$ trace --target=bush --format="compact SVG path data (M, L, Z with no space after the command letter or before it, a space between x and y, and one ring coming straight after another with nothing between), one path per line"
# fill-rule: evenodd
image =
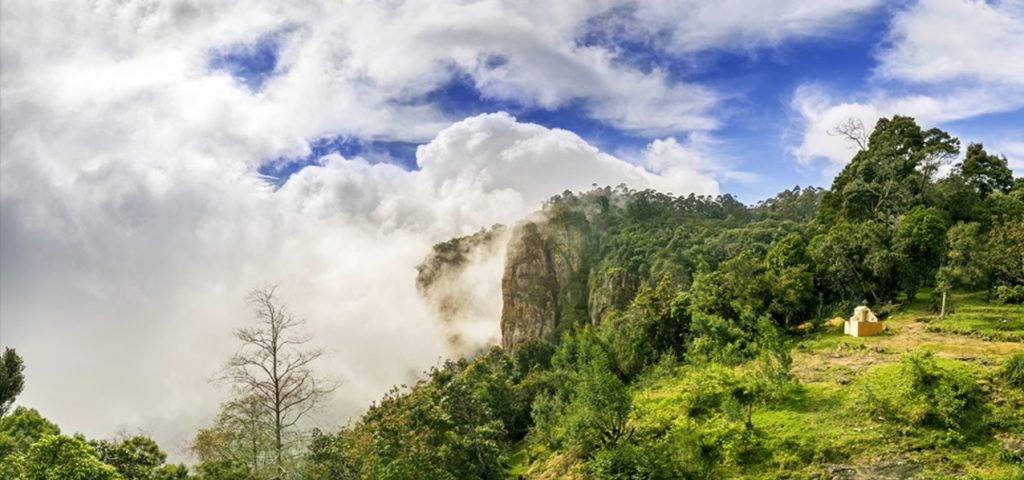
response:
M872 414L888 416L894 420L914 427L927 426L956 429L966 429L973 420L978 420L984 403L983 394L978 386L972 373L955 362L936 358L933 351L913 351L903 356L899 364L879 368L870 379L858 404Z
M195 478L202 480L244 480L253 478L247 466L235 460L209 460L198 464L195 468Z
M669 464L667 452L652 445L646 444L620 444L613 447L598 451L588 463L588 467L593 478L597 479L620 480L648 479L653 480L678 478L673 473Z
M673 431L669 435L684 443L675 450L690 450L693 456L680 462L687 465L702 465L708 469L718 465L744 465L764 453L755 426L750 423L750 415L755 404L762 403L767 397L758 370L746 370L713 363L685 370L677 382L678 392L672 402L661 407L679 415L668 428Z
M597 448L611 445L627 435L626 424L631 406L631 399L625 384L614 372L615 364L607 350L607 346L590 327L586 327L575 334L565 335L552 360L553 369L549 375L550 391L538 395L533 402L532 413L534 425L531 431L533 436L552 448L567 447L580 454L589 456Z
M1017 304L1024 303L1024 285L1010 286L1002 285L995 288L995 303L1002 304Z
M525 377L532 369L548 370L551 366L551 359L555 350L555 346L551 343L543 339L532 339L523 343L516 348L513 355L513 363L519 379Z
M1018 388L1024 389L1024 352L1017 352L1007 358L1000 371L1000 376L1010 384Z

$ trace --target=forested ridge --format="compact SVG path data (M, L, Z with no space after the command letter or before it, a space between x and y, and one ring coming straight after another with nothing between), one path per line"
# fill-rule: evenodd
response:
M25 380L15 351L5 352L0 394L0 477L32 479L239 479L712 478L867 478L892 474L897 478L1024 478L1024 178L1014 178L1005 158L902 116L881 119L828 189L796 187L752 206L729 195L681 197L619 186L556 195L536 215L513 228L505 280L504 345L429 368L414 385L396 386L352 424L336 430L302 429L300 419L317 398L334 388L307 368L320 351L305 348L300 326L266 288L253 293L259 324L237 336L254 350L228 362L228 377L248 393L225 405L215 423L195 435L195 466L165 465L166 455L148 438L138 435L103 441L67 435L29 407L7 411ZM849 316L856 306L869 305L889 327L880 337L844 338L829 319ZM263 379L258 369L279 357L264 347L282 331L292 377ZM465 261L461 244L501 237L484 233L435 246L435 261ZM442 267L426 262L420 273L424 285Z

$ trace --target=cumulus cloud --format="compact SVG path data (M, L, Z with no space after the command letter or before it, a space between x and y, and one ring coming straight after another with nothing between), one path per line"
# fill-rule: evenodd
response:
M882 50L879 59L878 73L884 77L926 83L953 81L971 81L998 84L1019 85L1024 82L1024 62L1013 61L1024 57L1024 4L1018 0L1004 0L992 2L959 0L931 0L918 2L910 8L898 12L889 33L890 46Z
M1008 1L991 3L955 0L918 1L897 12L891 23L887 45L879 50L876 86L867 91L844 95L815 84L803 84L795 90L790 106L798 115L800 142L790 149L802 165L810 165L819 160L826 160L823 176L832 176L852 158L856 146L831 132L834 126L849 118L859 119L870 129L879 118L898 114L914 116L923 125L933 125L993 113L1013 111L1024 107L1024 69L1018 59L1024 57L1024 10L1020 2Z
M719 193L719 180L730 180L748 184L758 181L758 176L754 173L738 170L731 167L733 162L716 153L720 144L709 136L696 133L689 135L683 143L672 137L654 140L643 150L640 164L645 166L647 170L659 174L655 183L661 191L691 191L698 194L715 195Z

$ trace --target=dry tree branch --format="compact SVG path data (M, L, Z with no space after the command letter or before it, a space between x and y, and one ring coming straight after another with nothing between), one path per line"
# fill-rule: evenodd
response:
M826 133L832 136L841 136L857 144L860 150L867 150L869 136L862 121L858 118L850 117L843 121L834 125L832 129L828 130Z

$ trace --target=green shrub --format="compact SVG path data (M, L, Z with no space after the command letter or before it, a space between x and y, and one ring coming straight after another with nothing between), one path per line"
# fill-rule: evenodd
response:
M1024 285L1010 286L1006 285L1002 285L995 288L995 303L1002 304L1017 304L1024 303Z
M1009 383L1018 388L1024 389L1024 352L1018 352L1008 357L1000 370L1000 376Z
M559 398L547 393L542 393L536 396L532 404L532 415L533 425L528 435L535 441L554 449L560 448L563 435L563 429L561 423L562 416L566 405Z
M925 350L906 353L898 364L878 368L866 384L859 405L873 415L882 415L904 424L915 427L926 426L959 429L976 426L985 402L982 393L971 372L956 362L936 358L933 352Z
M516 347L513 356L513 363L519 378L525 377L531 370L536 369L545 370L550 369L551 363L551 359L555 350L555 346L546 340L542 339L531 339Z
M635 415L636 438L659 438L669 441L673 467L686 474L682 477L704 477L706 472L725 470L738 466L756 464L771 454L764 447L763 438L756 427L748 423L752 406L764 402L766 392L757 386L759 371L755 369L742 369L715 363L683 367L676 378L668 380L660 389L671 386L665 393L649 399L640 406Z
M621 443L610 448L599 450L588 463L589 472L594 479L621 480L635 480L648 479L653 480L678 478L672 471L667 453L654 445Z
M626 424L631 407L631 398L625 384L615 373L615 364L608 351L607 344L588 326L574 334L566 334L552 359L553 370L548 375L550 391L538 394L532 403L531 414L534 424L530 434L552 448L567 447L585 456L592 454L597 448L612 445L628 434Z

